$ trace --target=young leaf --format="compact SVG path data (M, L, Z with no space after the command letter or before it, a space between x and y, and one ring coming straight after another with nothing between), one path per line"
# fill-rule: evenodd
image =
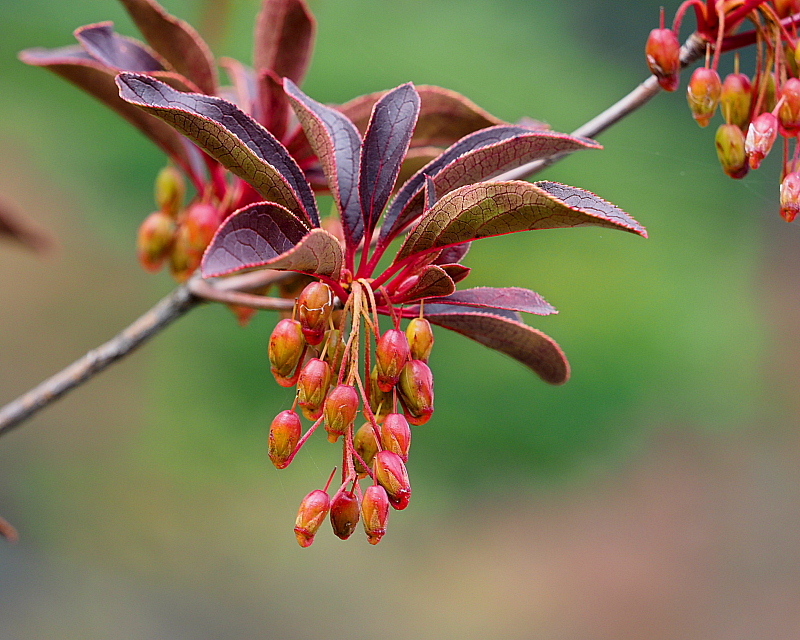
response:
M420 108L419 96L411 83L407 83L392 90L376 102L362 145L359 185L359 193L365 228L367 234L373 229L389 198L407 150Z
M280 78L287 77L296 83L301 84L307 70L312 54L316 28L316 22L305 0L264 0L256 24L254 62L257 73L270 69Z
M481 308L498 309L542 315L548 315L558 313L556 309L536 293L527 289L515 287L502 288L484 287L477 287L458 291L444 298L437 299L436 303L458 305Z
M144 45L136 40L119 35L114 30L113 22L104 22L96 24L88 25L76 29L74 35L88 53L97 60L109 67L136 72L147 73L166 70L165 65Z
M234 213L220 226L205 253L201 266L203 277L215 277L246 269L261 267L299 271L339 278L343 259L340 243L333 235L321 229L308 230L304 223L287 209L275 203L264 202L250 205Z
M288 77L283 83L295 113L303 128L310 144L320 161L332 193L337 202L345 235L350 247L355 247L363 236L364 227L358 189L361 145L361 138L355 126L341 113L312 99L302 92Z
M460 263L467 254L471 247L471 243L463 243L463 244L452 246L445 249L434 259L433 264L442 265Z
M315 227L320 226L314 195L302 172L285 148L263 127L231 103L216 97L182 93L148 76L124 73L118 76L117 81L123 99L159 117L193 141L232 172L252 185L265 199L285 206Z
M260 105L258 93L259 92L257 80L253 69L233 58L224 57L220 59L220 64L225 70L233 86L234 92L236 98L232 101L243 111L251 115L255 120L260 121L260 117L255 106Z
M170 14L155 0L120 0L146 40L173 68L193 82L205 94L215 94L217 90L217 74L213 56L208 46L192 26Z
M552 182L531 183L520 181L510 181L469 185L452 191L437 202L408 236L398 252L395 263L417 254L482 238L529 230L570 227L590 225L619 229L647 237L644 227L622 210L588 191Z
M455 284L459 283L467 277L471 273L471 268L455 263L451 263L449 264L438 264L448 275Z
M259 73L257 78L258 96L254 117L260 122L278 139L284 141L287 131L291 109L289 100L284 89L282 80L276 73L270 70L264 70ZM302 157L290 149L291 155L296 158Z
M506 354L526 365L536 373L546 382L556 385L563 384L568 381L570 374L570 367L565 355L557 343L543 333L521 322L517 313L500 309L489 312L468 307L461 307L438 304L425 304L425 317L433 323L457 332L491 348Z
M419 274L417 280L408 290L404 292L397 298L392 301L397 304L412 302L427 298L437 298L445 296L449 296L455 292L455 283L441 267L433 265L426 265Z

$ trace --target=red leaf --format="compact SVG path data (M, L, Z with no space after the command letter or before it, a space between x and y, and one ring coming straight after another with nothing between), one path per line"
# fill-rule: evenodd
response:
M438 299L436 303L459 305L473 307L493 309L502 309L510 311L523 312L540 315L548 315L558 313L556 309L536 293L527 289L515 287L502 288L484 287L478 287L458 291L445 298Z
M316 21L304 0L264 0L256 24L254 61L257 73L268 70L273 71L279 78L288 77L297 84L301 84L309 65L313 49L316 29Z
M418 280L406 291L392 300L394 304L408 303L428 298L439 298L445 296L450 296L455 290L455 284L443 268L435 265L427 265L422 269L418 275Z

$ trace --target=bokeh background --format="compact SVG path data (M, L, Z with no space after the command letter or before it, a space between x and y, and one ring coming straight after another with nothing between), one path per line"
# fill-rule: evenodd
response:
M520 365L459 336L439 331L432 361L437 384L437 413L428 425L415 429L410 469L415 495L409 510L393 514L384 542L371 548L359 533L344 544L324 530L310 549L300 550L291 532L297 505L304 494L323 483L338 454L319 437L287 471L275 471L265 454L270 419L292 400L270 377L265 348L275 317L265 312L241 330L225 308L199 308L134 354L0 441L0 512L21 530L19 545L0 544L0 638L7 640L71 639L422 638L566 640L800 638L800 405L797 390L800 362L800 227L782 222L777 213L778 167L774 159L740 183L721 175L715 156L712 133L693 124L681 92L662 96L600 137L607 149L571 157L541 175L595 191L633 214L650 230L650 239L590 228L519 234L477 242L466 261L474 270L468 285L532 287L561 310L557 316L529 320L561 343L573 365L573 378L565 387L548 387ZM164 161L159 151L128 125L61 79L15 60L19 48L70 44L76 26L112 18L124 34L136 32L113 0L0 0L0 198L58 235L59 251L44 260L7 243L0 246L0 403L11 399L120 330L174 286L167 275L150 276L137 267L133 247L135 230L152 205L152 180ZM529 0L311 0L319 21L319 39L305 91L324 102L339 102L410 80L455 88L506 121L530 115L568 132L612 103L645 77L642 46L657 17L657 3L593 0L570 4ZM168 10L199 25L217 51L249 62L257 0L165 0Z

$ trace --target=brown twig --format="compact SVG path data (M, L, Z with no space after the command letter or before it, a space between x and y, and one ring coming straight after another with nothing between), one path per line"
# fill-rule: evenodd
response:
M264 310L280 310L291 311L294 306L294 300L256 295L214 286L199 278L190 280L187 285L191 293L206 300Z

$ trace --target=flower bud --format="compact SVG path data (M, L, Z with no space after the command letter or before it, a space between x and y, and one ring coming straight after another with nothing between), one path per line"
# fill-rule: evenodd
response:
M380 429L380 438L384 449L394 452L401 458L403 462L407 462L409 450L411 442L411 431L407 420L402 414L392 413L387 416Z
M285 468L301 437L302 429L300 418L294 411L286 410L278 414L272 422L269 433L268 446L268 454L275 467L279 469Z
M409 323L406 330L406 335L409 343L410 353L410 358L427 362L434 344L434 335L429 321L423 318L413 318Z
M299 375L298 366L306 345L300 324L297 320L286 318L277 323L270 337L268 352L272 372L276 380L281 386L290 387L296 384Z
M345 350L346 345L342 335L342 331L338 329L332 329L325 332L325 339L326 343L324 360L329 364L333 373L337 375L340 369Z
M359 520L360 511L357 496L351 491L347 491L341 490L333 498L331 502L330 513L330 519L335 535L344 541L351 536L354 531Z
M725 172L731 177L737 179L743 178L747 173L749 167L747 161L747 157L745 153L744 136L740 128L734 124L724 124L719 127L716 134L716 147L719 160Z
M161 211L157 211L150 214L143 222L139 228L137 242L137 250L140 263L145 269L151 272L158 271L172 248L176 228L175 221L167 214Z
M376 454L373 465L373 470L377 481L385 490L393 507L398 510L402 510L407 507L411 496L411 490L410 483L405 465L399 455L391 451L383 450Z
M322 490L314 490L307 495L301 503L296 520L296 524L294 530L297 540L301 547L308 547L313 543L315 535L328 513L330 508L330 499L327 493Z
M196 202L187 209L176 233L175 244L171 258L171 266L173 274L179 281L184 281L195 271L200 264L204 252L214 235L222 220L221 212L211 204L200 202Z
M303 290L297 300L298 318L302 326L303 332L309 344L317 345L322 342L333 308L333 295L329 286L321 282L315 281L307 285Z
M420 360L412 360L403 368L398 387L400 398L405 410L405 416L412 425L418 426L427 423L434 410L434 403L433 377L429 366Z
M363 525L370 544L378 544L386 531L389 515L389 500L385 489L380 485L371 485L366 490L362 501L361 510Z
M782 129L784 133L794 134L800 131L800 79L794 78L789 78L783 86L781 94L782 103L779 109L778 116Z
M720 77L714 69L699 67L693 73L687 88L687 99L693 117L701 127L707 127L716 110L720 99L722 87Z
M680 44L676 35L672 30L664 28L660 29L654 29L650 32L647 42L645 52L648 66L651 72L656 76L661 87L668 91L675 91L679 84L680 60Z
M183 282L187 280L197 268L200 264L201 258L198 254L190 249L190 233L188 228L184 224L180 224L175 233L174 240L170 256L170 269L173 276L178 282Z
M752 95L752 89L749 77L742 73L732 73L725 77L722 87L720 99L722 113L727 124L736 124L742 131L746 129L749 121Z
M772 148L777 137L778 129L778 120L771 112L763 112L750 123L745 141L745 151L747 155L750 169L758 169L762 161L769 153Z
M297 384L298 390L298 403L301 407L304 415L311 420L317 420L322 416L324 400L331 382L331 373L329 365L325 362L317 358L312 358L305 364L300 373Z
M800 211L800 173L793 172L786 175L780 187L780 212L782 217L788 222L794 221Z
M377 365L373 367L370 378L369 399L370 407L377 421L381 423L392 410L393 406L393 395L391 391L387 392L382 391L378 383L378 372Z
M156 179L155 186L155 200L160 209L166 214L173 217L176 217L182 207L186 189L182 174L173 166L170 165L163 168L159 173Z
M359 456L366 464L371 466L375 456L379 448L374 429L370 423L364 423L356 432L354 438L354 449ZM360 477L366 477L368 475L368 470L364 468L357 457L354 461L356 470Z
M337 385L327 396L324 401L325 428L328 433L329 442L335 443L341 435L344 435L348 428L354 423L360 402L358 393L352 385Z
M389 393L397 383L403 368L409 358L410 352L408 339L402 331L395 329L390 329L383 334L378 341L376 348L377 383L381 391Z
M777 88L774 73L769 73L766 77L765 81L766 85L763 96L761 107L760 106L762 112L772 112L777 104Z

